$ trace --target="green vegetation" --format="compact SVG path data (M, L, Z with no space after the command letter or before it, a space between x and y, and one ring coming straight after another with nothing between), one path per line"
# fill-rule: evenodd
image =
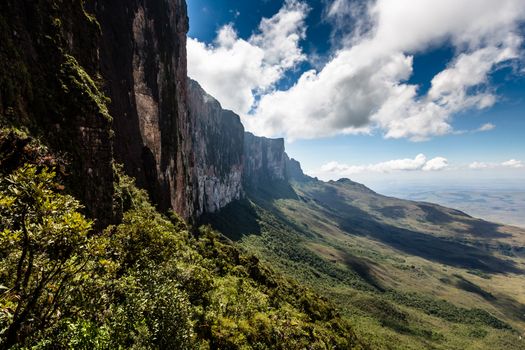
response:
M116 166L112 169L110 117L98 72L100 27L95 18L86 12L81 1L36 1L33 7L24 2L9 0L0 5L0 126L9 128L0 130L0 349L360 349L524 349L525 343L519 337L525 327L524 269L523 250L525 235L521 230L483 222L446 208L383 197L350 180L328 183L310 181L290 187L286 181L274 183L225 209L220 215L204 218L224 234L214 231L210 226L190 227L173 213L164 216L155 210L145 194ZM90 169L103 170L107 181L93 184L87 175ZM120 218L119 224L100 228L85 216L89 214L104 223ZM90 147L90 152L101 146L100 152L90 158L84 147ZM76 198L89 197L93 200L80 203ZM31 15L20 17L21 7ZM58 148L66 154L50 153Z
M361 348L350 326L325 299L272 271L253 256L245 255L209 227L203 227L193 233L175 214L165 217L155 211L144 192L135 187L132 180L119 173L116 196L125 213L122 223L98 233L91 230L92 224L80 212L82 208L78 201L63 192L55 173L46 166L24 165L3 178L0 185L0 333L3 348L38 349L111 349L124 348L191 349L195 348L246 349L338 349Z
M458 307L444 300L436 300L432 298L414 293L408 293L404 294L398 293L391 293L390 297L400 304L410 307L422 310L427 314L435 316L451 322L466 324L476 324L488 326L497 329L512 329L507 323L503 322L486 311L481 309L467 309Z
M281 193L249 193L249 199L229 205L219 214L204 218L208 223L237 241L239 245L282 273L297 279L337 305L344 319L349 321L359 339L365 339L373 349L523 349L525 345L519 337L525 325L522 288L525 281L520 273L523 263L515 256L510 258L493 249L496 238L516 247L521 236L513 234L512 228L495 226L438 206L426 205L420 208L417 203L383 197L357 184L346 181L327 183L312 181L293 185L297 196L285 196ZM434 223L426 220L428 216L442 218ZM475 239L465 240L465 230L470 233Z
M347 215L361 215L362 221L372 220L368 211L353 209L336 197L312 195L309 187L296 188L298 196L251 195L252 199L234 203L221 214L206 219L239 243L235 244L207 226L196 229L188 226L174 214L163 216L153 208L144 192L136 188L133 180L123 174L120 167L115 167L114 211L122 213L123 221L98 233L83 215L84 209L61 185L63 177L63 161L49 155L48 150L24 131L3 128L0 132L0 284L0 348L29 349L114 349L118 348L235 349L341 349L356 348L399 349L524 348L518 337L523 309L516 294L504 294L492 285L515 283L519 291L520 275L495 273L493 269L482 265L470 269L454 266L455 260L445 265L400 252L388 246L383 236L357 234L338 224L352 222ZM379 212L391 219L391 212L380 208ZM378 226L372 221L371 228L390 229L387 225Z
M88 262L92 242L87 235L92 224L77 212L81 205L71 197L53 193L55 173L44 171L38 172L35 166L24 166L2 182L0 201L1 234L0 238L1 272L0 282L2 286L0 326L5 336L4 346L9 347L26 338L36 329L52 326L56 321L60 306L67 305L71 296L86 277L84 271Z
M88 73L84 70L73 56L66 54L64 56L64 61L61 66L59 78L63 92L71 98L73 104L85 105L85 112L89 112L101 115L109 121L112 119L109 113L107 106L109 100L99 89Z

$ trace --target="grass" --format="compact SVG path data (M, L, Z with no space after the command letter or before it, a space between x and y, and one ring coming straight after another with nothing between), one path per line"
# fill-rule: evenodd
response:
M524 349L525 342L518 337L525 328L523 306L525 279L522 272L525 265L519 254L514 254L523 243L525 236L523 231L474 219L460 212L434 205L400 200L381 196L353 183L324 183L313 181L294 185L297 197L254 193L249 194L250 200L233 204L223 213L206 219L223 233L236 232L230 237L247 251L254 254L281 272L297 279L334 302L344 316L350 320L357 335L371 343L372 348L387 349ZM236 225L240 220L250 224L232 227L230 217Z

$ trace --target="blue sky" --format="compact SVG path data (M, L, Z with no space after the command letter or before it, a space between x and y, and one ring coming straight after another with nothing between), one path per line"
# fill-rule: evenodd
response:
M245 127L257 134L272 137L286 137L288 154L300 161L309 174L325 179L350 177L373 187L390 181L469 182L473 179L515 182L525 178L525 72L523 63L525 8L521 0L463 0L421 0L416 3L410 0L380 0L376 1L348 0L256 0L246 1L222 0L188 0L190 28L188 44L189 75L196 80L225 107L241 115Z

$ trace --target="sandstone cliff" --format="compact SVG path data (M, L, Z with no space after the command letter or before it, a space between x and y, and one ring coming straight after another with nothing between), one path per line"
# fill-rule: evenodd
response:
M112 1L84 0L51 1L7 0L0 4L0 80L0 118L2 125L28 127L31 134L40 136L56 154L64 155L69 162L69 188L82 200L91 216L98 219L101 226L114 221L113 198L113 159L123 164L126 172L137 179L138 185L148 190L153 201L163 210L172 208L188 219L194 215L196 199L193 182L192 124L188 116L186 66L186 35L188 24L185 0L118 0Z
M284 140L259 137L244 131L239 115L227 110L223 110L219 102L204 91L198 83L189 78L188 87L188 101L193 132L193 147L195 159L194 167L195 175L196 214L212 213L217 211L233 201L241 198L252 191L263 191L273 196L277 193L290 195L292 191L288 183L289 178L295 181L306 181L310 178L302 172L299 162L289 158L285 152Z
M287 179L293 181L301 182L305 182L315 180L315 179L309 176L304 174L303 170L302 170L300 162L292 158L290 159L287 154L285 154L286 172Z
M273 182L286 180L286 159L284 143L284 138L273 139L262 137L258 137L247 131L244 138L244 152L245 156L244 167L244 182L246 187L254 189L262 186L269 185Z
M196 195L196 214L212 213L220 209L236 199L240 199L243 191L242 186L244 135L244 129L239 116L228 110L223 110L219 102L205 92L198 83L190 79L188 85L188 100L193 132L193 148L195 157Z
M187 111L186 48L186 34L189 27L185 0L116 0L112 1L93 1L92 6L102 30L102 44L100 48L102 73L107 85L107 94L111 97L110 112L113 117L115 159L123 164L126 172L137 179L138 185L147 189L154 202L163 210L172 208L187 219L194 215L193 164L191 123Z
M70 174L66 179L69 191L82 200L88 213L96 219L100 228L113 220L112 202L113 186L111 131L111 119L106 106L106 98L101 92L99 49L101 40L101 31L96 20L86 12L82 1L62 1L59 6L55 1L5 0L0 3L0 123L2 127L24 128L31 134L40 138L58 156L65 158L70 165L67 170Z
M84 203L90 216L97 219L100 227L119 220L114 206L113 159L124 165L125 172L136 179L139 186L148 190L153 202L162 210L173 209L187 219L192 219L204 213L211 213L242 197L245 190L261 188L300 175L295 164L284 154L284 139L268 139L245 132L238 115L224 109L195 82L187 79L186 60L186 34L189 27L185 0L116 0L109 2L94 0L66 0L59 7L55 1L6 0L0 4L0 120L3 125L27 127L32 134L41 137L57 155L63 155L69 162L68 188Z

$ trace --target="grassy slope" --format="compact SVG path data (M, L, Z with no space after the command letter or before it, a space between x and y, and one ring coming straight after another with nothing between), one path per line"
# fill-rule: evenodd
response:
M525 231L513 227L501 226L472 218L458 211L431 204L412 202L381 196L356 183L345 181L326 183L312 181L293 184L296 195L252 194L251 200L233 204L216 217L207 218L242 246L282 271L314 288L337 303L340 309L353 323L358 336L366 338L377 348L393 349L422 348L451 349L525 349L525 341L518 339L525 328Z

